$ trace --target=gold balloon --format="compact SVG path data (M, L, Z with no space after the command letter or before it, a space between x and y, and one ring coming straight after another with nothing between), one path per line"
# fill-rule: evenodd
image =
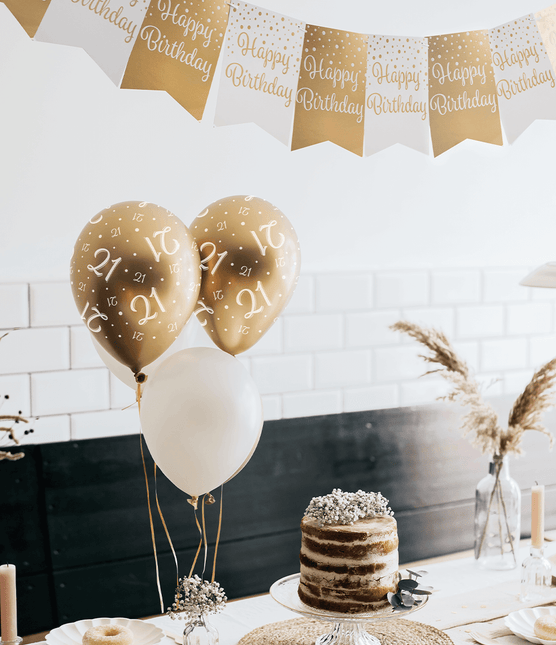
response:
M208 335L219 348L233 355L237 355L253 346L273 324L290 299L298 279L301 264L299 244L295 231L283 213L266 201L258 197L239 195L224 198L213 203L195 218L189 228L198 246L201 259L202 277L198 308L195 313Z
M200 258L194 241L189 231L180 219L164 208L147 202L130 201L116 204L102 211L92 218L82 231L75 245L70 271L72 293L82 319L102 347L136 374L163 353L176 339L195 308L201 283Z

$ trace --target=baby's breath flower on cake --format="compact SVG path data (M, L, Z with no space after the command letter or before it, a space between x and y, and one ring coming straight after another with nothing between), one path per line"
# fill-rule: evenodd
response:
M223 589L218 582L211 582L202 579L196 574L192 577L188 578L186 577L179 579L179 585L176 590L174 603L167 613L173 619L180 618L183 614L188 618L220 612L224 607L227 599Z
M393 512L389 506L389 501L379 492L366 492L360 489L355 493L348 493L336 488L328 495L313 498L305 512L305 516L316 520L320 526L327 524L352 524L360 519L381 516L393 516Z

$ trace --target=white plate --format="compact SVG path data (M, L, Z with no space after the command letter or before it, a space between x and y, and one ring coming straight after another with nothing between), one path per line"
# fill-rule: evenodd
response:
M534 624L537 618L549 614L556 615L556 607L538 607L536 608L523 609L510 613L504 620L506 626L517 636L536 645L556 645L556 640L547 640L537 637L534 632Z
M134 639L132 645L154 645L160 641L164 635L162 629L150 623L147 623L137 619L120 618L99 618L83 620L66 624L52 630L45 638L46 642L50 645L82 645L82 639L84 634L89 628L104 625L117 625L127 627L132 631Z

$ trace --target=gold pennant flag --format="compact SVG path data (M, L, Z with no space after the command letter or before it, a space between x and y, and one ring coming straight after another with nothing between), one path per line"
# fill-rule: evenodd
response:
M503 145L502 134L495 81L488 35L485 30L429 37L429 113L432 142L435 157L467 139L472 139L496 145Z
M3 2L25 30L29 37L33 38L50 3L50 0L3 0Z
M325 141L330 141L360 156L363 154L364 125L368 36L354 33L335 30L307 24L303 47L303 54L296 97L292 144L292 151Z
M183 107L200 121L203 115L227 25L229 8L227 3L220 0L186 0L182 2L151 0L140 32L129 59L121 87L131 89L165 90Z

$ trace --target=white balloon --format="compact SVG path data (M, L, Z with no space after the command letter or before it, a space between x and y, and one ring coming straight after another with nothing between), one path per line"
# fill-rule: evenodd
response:
M178 337L166 351L154 361L148 365L144 367L141 371L148 376L155 372L159 365L170 356L178 351L191 346L195 335L195 331L194 324L198 322L192 318L184 327ZM116 377L131 389L135 390L137 386L133 373L128 367L121 363L98 343L91 332L91 338L95 349L103 362Z
M194 497L210 492L236 475L249 460L259 441L263 423L262 402L254 381L243 365L234 357L219 349L196 347L177 352L164 361L146 382L141 401L141 420L144 437L154 461L168 479L185 492Z

